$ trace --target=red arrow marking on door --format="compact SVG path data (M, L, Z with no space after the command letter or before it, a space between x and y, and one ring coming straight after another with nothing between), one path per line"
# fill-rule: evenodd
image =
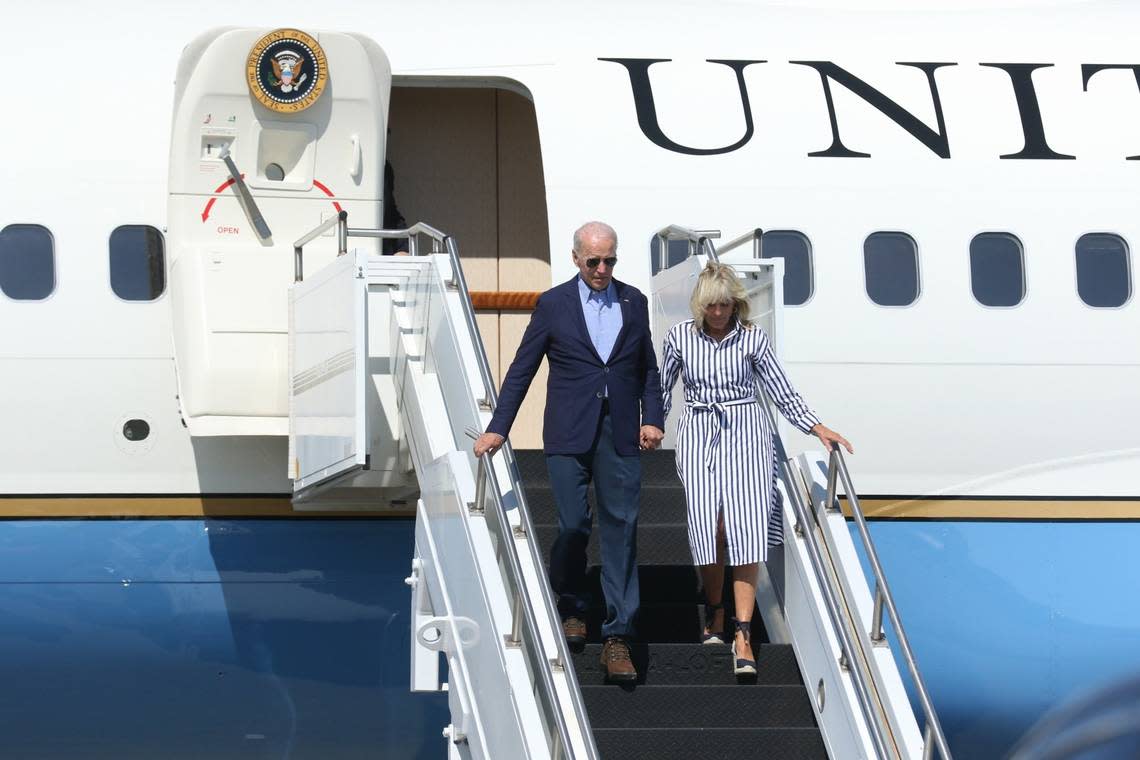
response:
M213 197L209 199L201 213L203 223L207 221L212 207L218 198ZM318 180L313 180L313 184L330 198L335 198L334 193L326 186ZM222 192L230 186L234 184L235 180L230 178L215 189L214 193L217 194ZM338 202L333 199L333 205L338 213L343 209ZM244 179L244 173L240 176Z
M335 198L335 196L331 190L319 181L314 179L313 184L330 198ZM342 210L340 204L334 200L333 204L338 213Z
M216 198L210 198L201 214L201 216L203 223L207 221L210 211L216 200ZM220 193L230 186L234 184L235 180L231 178L217 187L214 192L215 194ZM244 180L244 174L240 175Z

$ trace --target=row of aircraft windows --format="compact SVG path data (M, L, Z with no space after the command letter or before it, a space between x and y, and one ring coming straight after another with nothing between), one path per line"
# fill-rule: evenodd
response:
M56 282L54 247L54 239L48 228L35 224L11 224L0 230L0 290L9 298L16 300L43 300L54 291ZM126 225L113 229L109 241L110 284L113 291L119 298L128 301L154 301L165 291L165 263L164 240L161 232L153 227L142 225Z
M13 300L41 300L49 296L55 288L54 240L48 228L33 224L12 224L0 230L0 291ZM109 243L110 282L113 292L125 301L152 301L165 291L165 257L163 236L156 228L143 225L124 225L113 230ZM989 307L1014 307L1022 302L1026 296L1024 246L1013 233L985 232L972 238L969 248L972 293L978 302ZM863 243L866 293L874 303L885 306L908 306L916 301L921 290L918 250L914 238L904 232L874 232ZM1088 233L1079 238L1075 247L1077 291L1085 305L1110 309L1124 305L1131 296L1130 253L1126 242L1118 234ZM789 229L762 233L762 256L785 260L784 301L786 305L804 305L814 292L814 271L811 242L803 233ZM670 261L688 250L670 246Z
M917 244L913 237L903 232L883 231L870 234L862 245L866 293L874 303L885 306L904 307L915 303L921 291L921 274ZM992 307L1015 307L1026 297L1024 246L1015 235L1005 232L987 232L976 235L970 242L969 251L972 293L980 304ZM1078 295L1088 307L1113 308L1123 306L1131 296L1130 252L1124 238L1112 233L1088 233L1079 238L1075 246L1075 264ZM802 233L791 229L763 232L761 250L764 258L781 258L785 261L784 300L785 305L802 305L812 297L814 290L814 270L811 241ZM684 258L688 251L686 241L670 241L669 265ZM657 265L656 247L650 245L655 269Z

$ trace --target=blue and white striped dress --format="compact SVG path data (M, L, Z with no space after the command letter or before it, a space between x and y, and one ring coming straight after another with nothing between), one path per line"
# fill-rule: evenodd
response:
M661 372L666 418L670 411L673 387L679 377L683 380L686 407L679 420L676 447L676 466L685 490L688 514L688 536L695 565L708 565L716 562L716 532L718 514L723 511L729 564L734 566L766 560L768 546L782 538L782 520L774 503L775 458L772 431L757 401L759 382L787 419L805 434L820 421L792 387L772 351L770 342L760 326L734 326L720 343L700 331L691 318L672 327L665 339Z

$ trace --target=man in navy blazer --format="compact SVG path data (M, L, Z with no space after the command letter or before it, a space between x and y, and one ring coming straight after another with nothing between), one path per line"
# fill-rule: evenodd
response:
M632 286L613 279L618 237L610 225L591 221L575 231L572 258L579 273L570 281L543 292L502 385L498 404L488 428L474 443L475 454L493 453L502 445L544 355L550 364L543 433L544 450L559 517L559 533L550 556L550 582L558 597L566 640L575 646L586 640L586 550L593 523L586 492L592 479L597 500L602 561L602 587L606 604L602 663L612 681L636 680L629 647L640 602L636 558L636 529L639 507L641 466L640 451L658 447L663 436L663 402L645 295Z

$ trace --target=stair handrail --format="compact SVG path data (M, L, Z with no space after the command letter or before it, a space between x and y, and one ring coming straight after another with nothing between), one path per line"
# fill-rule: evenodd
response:
M855 664L854 652L858 651L852 633L855 629L850 620L846 605L839 603L842 594L827 571L819 541L808 521L809 511L803 503L800 490L796 487L792 468L773 416L767 394L762 392L757 395L773 436L780 473L797 519L796 533L805 539L812 571L818 582L831 626L840 641L842 666L848 664L859 705L877 754L882 759L901 757L889 728L882 719L881 710L876 708L867 680L873 677ZM667 246L669 240L680 239L689 241L688 259L698 253L704 253L712 261L719 262L719 254L711 239L720 238L720 230L695 230L676 225L669 225L656 232L660 270L668 269ZM738 246L760 232L754 230L744 236L729 241L729 245Z
M582 730L587 760L599 760L587 711L565 637L561 633L560 618L550 585L542 581L541 572L545 565L538 546L528 504L522 486L522 480L517 458L508 438L501 447L515 501L522 535L528 548L532 564L539 572L540 579L537 584L545 613L554 626L555 658L546 658L550 666L562 668L569 687L571 706ZM445 235L443 241L450 259L452 270L451 286L458 291L461 308L479 366L486 397L478 403L486 411L493 412L497 408L498 396L491 372L489 360L476 323L475 314L455 239ZM493 503L506 526L506 512L502 502L502 491L494 468L487 466L484 470L486 480L492 487ZM505 541L515 566L521 568L513 541ZM565 716L555 709L555 716L560 732L566 732ZM554 696L553 681L548 670L541 668L545 686L548 682ZM531 608L514 600L528 617L531 613ZM521 574L518 578L520 588L525 587L525 579ZM541 638L536 641L545 656ZM570 746L566 744L566 753L570 753Z
M902 757L891 730L871 693L871 685L876 679L863 662L854 658L854 653L863 651L851 633L858 628L848 608L842 588L827 571L820 540L811 527L816 513L805 505L801 490L797 487L793 467L779 432L768 395L761 390L759 398L773 436L780 473L797 519L796 535L805 539L813 572L818 582L831 625L841 643L841 662L851 674L860 708L879 756L885 759L892 747L894 757ZM925 720L923 760L931 760L936 745L942 760L953 760L928 692L918 670L917 662L904 631L856 496L851 501L864 546L872 560L876 581L875 604L871 637L874 642L883 641L882 624L882 608L885 604L897 634L909 670L918 689ZM689 257L701 251L713 261L719 261L719 254L752 240L754 256L760 258L763 229L757 228L729 241L718 251L712 240L721 236L719 230L694 230L676 225L670 225L656 232L660 269L667 269L667 240L684 239L689 241ZM855 494L846 465L838 446L833 444L831 461L838 464L829 466L828 494L825 509L837 508L835 500L836 472L842 478L847 494Z
M316 238L335 226L338 232L337 256L345 255L347 251L347 211L341 209L337 214L318 225L294 242L294 282L302 282L304 278L303 255L303 247Z
M521 483L521 476L513 450L508 441L502 446L521 525L521 533L511 531L502 498L502 491L494 467L486 466L487 458L480 458L482 475L477 474L477 504L482 508L486 501L480 501L479 490L483 489L482 499L489 484L496 519L504 530L502 545L506 553L508 566L518 589L527 587L516 545L510 537L525 538L534 567L540 570L539 590L544 611L554 626L555 658L548 657L534 617L534 610L520 598L512 599L512 634L517 642L519 633L525 632L535 643L545 663L534 663L538 678L551 697L552 708L557 706L557 694L550 668L562 668L569 687L572 708L581 727L588 760L599 760L588 716L565 639L561 634L560 620L549 585L541 581L541 570L545 566L537 545L535 533ZM493 412L497 405L497 395L488 357L479 332L456 241L453 237L421 223L395 233L389 231L377 237L409 237L409 254L418 256L417 233L433 239L433 253L439 253L438 244L443 245L450 260L452 275L448 285L458 291L460 306L479 368L485 396L477 402L482 410ZM561 746L552 746L552 758L570 757L572 750L566 716L556 708L551 711Z
M875 704L868 681L874 678L864 670L862 661L856 659L855 653L860 650L852 634L856 627L846 604L841 603L842 590L837 588L827 568L819 538L812 528L811 511L804 504L801 490L797 487L794 472L778 429L767 393L762 391L759 395L761 407L771 430L781 477L796 517L795 535L804 539L813 573L818 582L832 628L841 643L840 663L850 674L862 714L879 758L902 757L889 728Z
M764 232L762 228L754 228L754 229L728 241L718 246L717 251L718 255L722 255L746 243L752 243L753 258L758 259L762 258L762 242Z
M565 637L561 635L560 620L549 584L541 581L541 570L545 565L535 539L535 532L521 484L521 475L513 448L507 439L501 447L515 497L520 524L518 532L511 530L497 475L485 456L480 458L476 479L476 505L484 509L488 484L496 522L502 531L502 546L507 558L507 566L517 589L526 588L526 582L518 552L512 537L524 538L534 567L539 570L539 590L544 611L554 627L555 658L548 657L531 607L518 598L512 600L512 630L507 645L522 645L520 634L524 633L537 645L537 650L523 647L524 651L541 653L543 662L532 663L532 670L551 699L552 716L558 741L551 744L552 760L572 757L572 746L566 717L557 707L558 699L551 668L562 669L567 682L572 708L582 732L587 760L599 760L590 722ZM347 212L342 210L338 215L324 222L295 243L295 274L298 282L303 279L302 247L335 225L338 229L338 256L346 253L348 237L387 239L407 238L409 255L420 255L418 236L423 235L432 240L430 254L447 253L452 274L447 286L458 291L460 307L476 358L485 396L476 402L481 410L493 412L497 405L497 394L487 354L478 329L473 307L455 238L421 221L405 229L347 228Z
M760 404L771 430L781 477L797 521L796 534L806 542L808 558L820 589L832 628L840 642L840 665L847 665L860 709L879 758L885 759L902 757L883 711L877 707L872 691L874 677L861 659L856 659L855 653L861 651L853 635L855 625L844 598L844 592L828 571L823 549L809 519L814 513L806 507L793 475L791 463L772 410L772 401L765 392L759 392ZM757 240L763 236L763 229L755 228L743 235L729 240L720 252L754 240L754 255L758 253ZM710 238L720 236L718 230L716 236L697 234L697 251L704 250L711 261L720 262L717 247ZM695 231L672 227L661 231L678 236ZM691 234L690 255L694 253Z
M686 240L688 244L687 258L700 253L704 254L714 261L719 261L717 251L711 240L720 238L721 230L698 230L671 224L655 232L659 270L668 269L668 241L673 240Z
M918 667L917 660L908 639L871 536L843 454L837 444L832 446L828 469L827 495L823 507L830 511L841 511L836 497L837 481L842 480L846 496L875 579L874 604L871 629L869 635L872 642L881 642L885 640L883 625L883 610L885 606L895 631L895 635L914 683L925 717L924 744L924 759L934 757L931 753L932 738L943 760L952 760L946 739L932 701Z

